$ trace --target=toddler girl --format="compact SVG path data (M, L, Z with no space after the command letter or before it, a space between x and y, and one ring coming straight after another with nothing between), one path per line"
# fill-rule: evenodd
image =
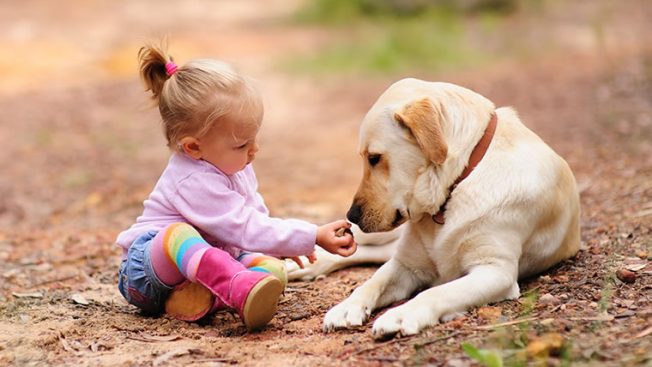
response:
M271 256L290 257L306 255L312 262L315 243L334 255L349 256L355 252L356 245L350 233L340 238L335 234L338 229L351 226L343 219L319 227L303 220L271 218L261 196L257 191L257 180L251 164L259 148L257 138L263 115L262 100L249 81L226 64L215 60L194 60L178 68L162 47L146 46L139 51L140 74L159 107L168 144L172 152L169 162L148 199L144 201L144 210L133 225L117 237L117 244L123 248L123 258L119 272L119 290L128 302L148 312L165 312L177 318L190 321L197 320L217 309L227 307L235 309L249 330L259 328L268 323L276 311L278 300L288 279L283 261Z

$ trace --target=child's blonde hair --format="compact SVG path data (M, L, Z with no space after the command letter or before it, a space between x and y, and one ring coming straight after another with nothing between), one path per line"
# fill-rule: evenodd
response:
M240 124L259 126L262 120L263 108L260 96L249 80L235 72L229 65L221 61L206 59L193 60L177 68L173 63L171 73L165 65L172 62L172 57L168 55L165 46L146 45L139 50L140 75L144 82L147 90L152 92L154 101L157 101L168 145L171 149L179 150L179 141L186 136L200 137L204 135L220 122L228 120Z

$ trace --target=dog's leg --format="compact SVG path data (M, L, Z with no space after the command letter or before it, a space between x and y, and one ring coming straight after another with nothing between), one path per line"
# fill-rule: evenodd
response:
M406 298L413 292L429 280L424 279L398 261L394 257L380 268L371 278L358 288L345 300L327 312L324 321L323 329L328 332L336 329L362 325L375 309Z
M301 269L296 264L292 263L286 262L288 269L288 278L290 281L297 280L311 280L322 274L326 275L340 269L355 265L366 264L382 264L389 260L393 254L396 248L396 243L390 243L380 246L359 246L354 254L346 258L326 252L322 250L318 250L317 255L317 261L313 264L309 264L305 262L305 268Z
M425 290L409 302L388 311L377 319L373 326L373 334L375 338L382 338L399 333L403 335L414 335L424 328L438 323L443 316L456 312L464 311L470 307L498 301L508 298L517 298L519 293L516 268L505 263L480 265L472 268L468 274L456 280Z
M320 275L325 275L340 269L355 265L366 264L382 264L388 261L394 253L398 244L398 240L402 232L402 228L386 233L375 233L367 234L360 231L358 227L354 225L352 229L355 239L358 244L357 251L352 255L346 258L336 255L331 254L319 248L317 250L317 260L313 265L304 261L305 268L301 269L292 261L287 261L286 266L288 270L288 280L311 280Z

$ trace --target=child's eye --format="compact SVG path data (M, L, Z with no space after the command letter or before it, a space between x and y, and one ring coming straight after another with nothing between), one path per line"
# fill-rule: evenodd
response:
M241 150L246 148L248 145L248 143L246 143L242 145L237 147L237 149Z

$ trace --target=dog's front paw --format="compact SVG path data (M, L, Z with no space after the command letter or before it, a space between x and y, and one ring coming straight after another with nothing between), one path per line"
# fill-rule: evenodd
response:
M439 320L432 314L431 310L416 307L408 303L389 310L375 321L372 330L373 337L376 339L385 339L393 336L397 334L404 336L412 335L416 334L426 327L437 324Z
M337 305L327 312L324 318L323 331L328 332L338 329L350 327L360 326L364 324L368 318L371 312L369 308L357 303L347 300Z

